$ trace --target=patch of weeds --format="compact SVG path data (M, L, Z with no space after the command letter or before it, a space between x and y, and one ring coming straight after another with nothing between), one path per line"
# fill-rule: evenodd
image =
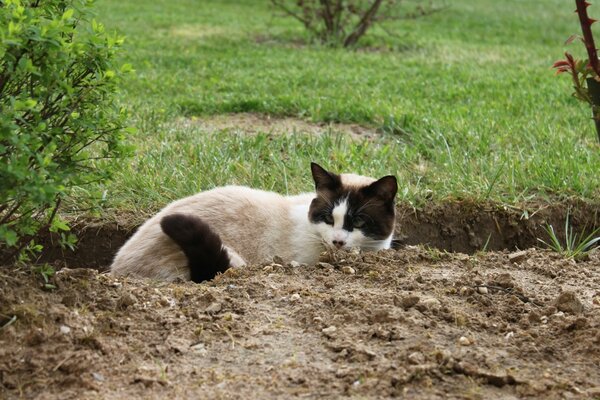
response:
M600 236L597 236L600 231L600 228L597 228L587 235L582 232L578 233L574 233L569 218L569 213L567 213L565 224L565 244L562 243L557 236L552 225L547 224L545 229L550 239L549 243L538 237L538 240L552 250L562 255L566 258L571 258L577 260L581 259L587 256L589 252L598 241L600 241Z
M57 288L55 285L50 282L50 279L54 276L56 272L53 267L47 264L44 264L40 266L35 268L34 271L41 276L44 282L43 286L42 287L47 290L53 290Z

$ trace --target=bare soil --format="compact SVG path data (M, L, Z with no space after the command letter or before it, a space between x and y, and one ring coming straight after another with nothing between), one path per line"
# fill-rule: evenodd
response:
M400 249L366 254L348 253L325 254L317 266L293 266L275 262L230 271L206 283L165 283L114 277L89 269L62 269L50 280L56 289L45 289L40 274L14 268L0 268L0 363L0 398L78 399L249 398L391 398L431 399L600 398L600 252L594 252L586 261L576 263L546 251L533 249L517 254L504 251L466 255L410 246Z
M236 113L229 114L205 116L181 119L178 123L184 126L200 126L205 132L227 131L251 135L255 135L259 133L266 133L279 135L297 133L306 133L316 135L320 135L326 133L339 133L347 135L354 138L370 138L379 137L380 133L374 128L365 127L357 124L325 122L313 122L298 118L292 117L281 117L255 113Z

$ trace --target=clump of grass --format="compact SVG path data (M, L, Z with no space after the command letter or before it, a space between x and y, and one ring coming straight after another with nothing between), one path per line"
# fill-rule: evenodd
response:
M538 237L538 240L552 250L562 255L566 258L569 258L577 260L584 258L598 241L600 241L600 236L597 236L600 231L600 228L597 228L587 235L583 231L579 233L574 232L569 219L569 213L567 213L564 230L565 238L564 245L559 239L556 234L552 225L547 224L545 229L550 239L549 243Z

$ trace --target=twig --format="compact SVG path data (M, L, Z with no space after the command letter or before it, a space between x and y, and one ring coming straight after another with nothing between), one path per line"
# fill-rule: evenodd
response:
M498 286L488 285L475 285L474 288L476 289L481 287L496 290L505 292L505 293L513 295L525 303L530 303L540 307L543 307L544 305L522 294L516 292L511 288L506 288Z

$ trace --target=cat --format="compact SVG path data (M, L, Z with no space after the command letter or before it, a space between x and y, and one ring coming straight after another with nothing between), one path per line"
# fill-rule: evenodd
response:
M337 174L326 170L314 162L310 164L316 192L290 196L239 186L220 187L178 200L168 205L157 214L145 222L117 253L110 269L115 275L135 275L169 281L181 278L198 282L209 280L231 267L241 267L249 263L262 263L278 256L285 260L314 265L325 248L342 249L359 248L372 251L390 248L395 224L395 198L397 190L397 179L391 175L378 179L352 174Z

